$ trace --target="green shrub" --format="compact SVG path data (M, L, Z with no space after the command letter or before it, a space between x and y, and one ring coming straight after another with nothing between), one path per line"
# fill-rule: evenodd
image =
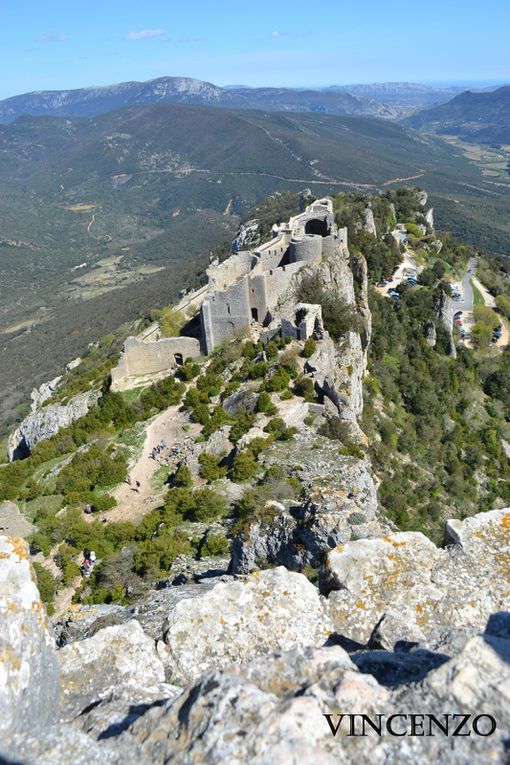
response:
M81 573L80 567L74 559L77 553L76 549L66 543L62 543L59 547L55 558L55 562L62 572L62 584L65 586L69 586Z
M350 439L350 428L348 423L337 416L328 418L318 429L319 434L333 440L338 440L347 443Z
M204 424L202 435L207 439L215 432L223 426L229 423L232 420L222 406L218 404L219 405L215 406L210 414L209 419Z
M52 615L54 611L53 604L53 600L57 587L57 581L53 575L43 566L39 563L33 563L36 575L37 585L42 602L45 604L49 615Z
M64 466L57 477L56 486L57 492L62 494L70 501L86 501L90 499L89 493L97 487L104 487L117 485L125 479L127 474L127 463L124 455L120 453L112 457L111 450L103 450L95 443L85 452L80 452L75 455L69 464Z
M277 411L277 407L272 403L271 397L267 391L264 390L260 392L257 402L256 411L259 412L264 413L270 416L274 415Z
M282 391L288 387L290 380L290 376L287 370L283 366L279 366L275 372L264 382L263 387L266 392L273 392Z
M184 322L184 318L181 312L170 306L168 306L161 310L160 326L162 337L177 337Z
M117 506L117 502L115 498L108 494L103 494L94 498L92 502L92 510L95 512L104 512L109 510Z
M354 457L359 459L363 459L365 455L363 451L359 446L352 442L348 442L339 450L339 454L342 456Z
M227 472L227 468L219 464L221 457L218 461L215 457L204 452L199 455L198 459L200 467L200 476L209 482L217 480L226 477Z
M206 522L220 519L226 515L227 507L225 499L217 492L209 488L205 488L194 492L192 496L193 500L193 505L191 509L187 511L186 516L189 520L200 522Z
M217 556L227 554L230 548L230 544L226 536L209 534L200 549L200 557L203 558L209 556Z
M247 450L237 454L233 459L231 471L231 478L234 482L241 483L249 480L254 477L258 469L259 465L255 456L252 451Z
M320 304L322 308L322 314L324 325L333 338L337 340L348 331L360 331L362 323L354 307L346 302L336 292L325 290L320 275L316 274L302 278L297 295L298 301L308 303Z
M191 363L187 362L177 370L177 376L182 380L186 382L190 381L196 377L200 372L200 366L196 363Z
M271 445L274 439L274 436L270 435L265 438L259 436L252 439L249 443L248 448L252 452L256 458Z
M246 409L243 409L235 414L229 437L232 443L236 444L242 436L248 432L254 424L256 418L256 414Z
M268 422L264 429L265 432L272 434L277 437L283 432L285 428L285 424L282 418L278 417L274 417Z
M185 465L180 465L176 472L173 480L176 487L185 489L193 487L193 478L190 469Z
M191 544L184 533L173 530L169 533L163 533L155 537L154 539L141 542L137 545L134 561L134 571L140 575L149 578L156 578L169 569L174 561L180 555L191 553Z
M316 341L311 337L305 341L304 346L302 352L302 356L305 358L310 358L316 351Z
M307 402L313 402L317 400L314 383L310 377L303 375L299 376L294 384L294 393L299 396L304 398Z

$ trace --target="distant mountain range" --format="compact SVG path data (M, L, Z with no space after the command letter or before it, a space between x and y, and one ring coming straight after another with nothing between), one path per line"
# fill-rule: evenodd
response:
M465 140L481 143L504 145L510 144L510 84L490 92L480 92L466 91L444 104L429 109L421 110L405 120L405 124L412 128L440 134L454 134Z
M9 124L22 115L39 116L43 115L77 117L90 117L128 106L161 103L180 103L240 109L264 109L274 111L298 111L324 113L345 116L373 116L391 119L397 116L397 112L382 104L363 97L340 91L295 90L287 88L222 88L208 82L184 77L163 77L145 82L128 82L109 86L78 89L34 92L16 96L0 101L0 123Z
M220 87L208 82L184 77L163 77L145 82L128 82L102 87L93 87L70 90L43 91L22 94L0 101L0 124L9 124L22 115L44 116L90 117L128 106L162 103L182 103L236 109L263 109L273 111L311 112L345 116L364 116L388 119L397 119L408 115L415 110L444 102L461 92L460 88L440 88L410 83L385 83L332 86L321 89L273 88L237 86Z
M327 90L337 92L348 92L356 96L377 101L383 103L389 107L409 109L425 108L445 102L462 92L465 89L458 87L449 87L441 88L422 84L402 82L388 82L386 83L360 84L337 86L330 86Z

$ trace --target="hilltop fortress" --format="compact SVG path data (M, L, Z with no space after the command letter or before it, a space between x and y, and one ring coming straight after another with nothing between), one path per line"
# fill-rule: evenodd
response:
M112 373L112 389L117 390L127 389L141 383L145 377L171 372L187 358L210 352L217 346L248 330L254 324L281 329L283 333L302 340L312 333L318 312L310 306L297 306L294 318L278 320L278 306L294 275L305 265L319 262L324 257L347 251L347 229L339 229L335 224L331 198L323 198L307 206L304 211L283 224L273 226L272 238L254 249L235 253L222 263L213 262L207 270L208 284L186 297L177 308L190 317L200 309L201 339L186 337L161 338L157 327L153 327L142 336L127 338L119 363Z

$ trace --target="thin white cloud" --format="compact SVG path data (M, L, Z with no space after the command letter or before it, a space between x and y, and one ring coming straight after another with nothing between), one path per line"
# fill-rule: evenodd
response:
M148 29L135 32L130 32L125 35L123 39L127 41L134 41L150 39L154 38L159 37L165 34L167 30L159 28L154 29Z
M68 39L68 34L45 34L38 38L37 42L41 43L64 42Z
M272 32L272 37L278 37L282 36L282 33L279 31L276 30Z

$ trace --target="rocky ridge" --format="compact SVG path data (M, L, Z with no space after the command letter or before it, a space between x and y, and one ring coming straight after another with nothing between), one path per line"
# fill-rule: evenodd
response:
M490 746L492 762L504 763L510 675L510 628L507 557L510 546L510 508L447 523L445 548L438 548L419 533L396 533L383 538L355 540L330 552L322 574L322 596L304 576L279 567L209 585L181 588L171 587L150 595L145 602L153 620L147 632L148 616L132 607L92 606L75 610L73 621L90 633L95 621L111 615L118 625L101 627L89 638L76 631L66 646L57 651L46 626L22 541L1 538L0 583L16 581L17 607L4 607L13 598L3 590L2 687L10 692L2 719L12 735L1 742L5 761L57 765L74 761L74 753L86 747L91 763L247 763L319 763L393 762L404 765L426 760L441 763L484 763ZM350 736L345 722L334 737L325 716L350 713L387 716L407 710L415 714L433 714L442 722L447 714L479 715L480 734L456 738L384 735ZM22 645L25 653L21 664L5 659ZM497 729L486 738L493 716Z

